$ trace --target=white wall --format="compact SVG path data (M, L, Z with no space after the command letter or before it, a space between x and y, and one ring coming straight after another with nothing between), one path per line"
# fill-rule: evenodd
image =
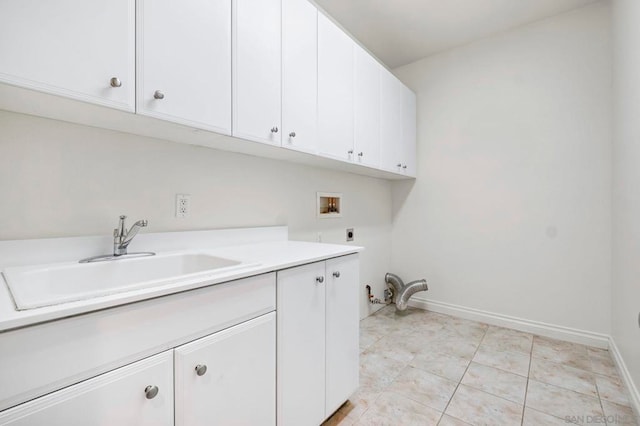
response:
M610 333L611 148L610 126L611 78L609 3L597 3L427 58L395 70L397 75L418 94L418 181L393 183L394 220L392 235L392 270L408 280L427 277L430 291L414 296L515 317L601 333Z
M0 193L3 199L0 214L0 240L89 235L110 235L120 214L127 214L132 220L149 219L149 232L277 225L289 225L290 239L314 241L321 231L323 242L345 243L345 228L355 227L355 244L367 248L361 255L361 280L362 284L361 315L366 316L371 308L365 298L364 283L372 284L379 295L382 291L390 255L391 195L388 181L186 145L12 113L0 111ZM340 219L316 219L316 191L342 192L344 212ZM184 219L175 219L175 193L191 193L191 217Z
M613 155L614 172L613 183L613 274L612 335L622 355L636 386L640 385L640 328L638 324L640 308L640 24L640 3L636 0L613 0L614 93L614 132Z

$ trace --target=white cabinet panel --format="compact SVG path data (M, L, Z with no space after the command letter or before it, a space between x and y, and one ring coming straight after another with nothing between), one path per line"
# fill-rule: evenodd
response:
M378 167L380 159L380 74L382 67L375 59L360 47L355 46L355 84L354 107L354 158L360 163L372 167Z
M380 97L381 95L380 148L380 165L382 169L402 173L402 169L404 153L403 148L402 116L403 100L403 85L392 73L384 68L381 72Z
M56 392L0 413L0 426L24 426L45 425L49 426L92 425L167 426L173 425L173 351L169 351L129 365ZM157 386L157 394L146 393L145 388Z
M354 124L353 118L354 98L354 41L323 14L318 14L318 101L319 153L326 156L343 160L351 160L353 152Z
M280 0L233 0L233 22L232 26L233 36L233 135L238 137L260 142L277 145L281 144L281 9Z
M327 260L326 265L326 275L327 279L326 294L326 416L330 415L336 410L357 390L359 381L359 310L358 297L359 269L358 254Z
M231 0L186 0L178 2L167 0L137 0L137 40L138 56L137 109L138 113L231 135Z
M307 0L282 0L282 82L283 86L282 109L282 147L308 152L315 152L317 144L317 28L318 11L316 7Z
M37 0L2 0L0 4L0 81L128 111L134 111L135 85L135 0L94 1L76 0L41 1Z
M417 156L416 147L417 114L416 107L416 95L408 88L403 86L403 108L402 112L403 116L403 134L402 138L403 150L403 173L416 177L416 160Z
M277 272L277 326L278 340L277 344L278 426L318 425L325 419L325 262L319 262Z
M175 349L175 382L176 426L219 425L276 425L276 313L270 313L182 346Z

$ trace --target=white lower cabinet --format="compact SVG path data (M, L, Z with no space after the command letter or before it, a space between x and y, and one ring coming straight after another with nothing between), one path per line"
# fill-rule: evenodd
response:
M173 363L173 351L168 351L158 355L142 360L50 394L0 413L0 425L23 426L117 425L128 426L171 426L174 420Z
M270 313L182 346L175 348L175 426L219 425L276 425L276 322L275 313Z
M358 298L359 268L358 255L354 254L281 271L277 275L277 314L278 344L277 358L278 408L278 426L311 426L320 424L334 412L358 387L359 356L358 343L359 309Z

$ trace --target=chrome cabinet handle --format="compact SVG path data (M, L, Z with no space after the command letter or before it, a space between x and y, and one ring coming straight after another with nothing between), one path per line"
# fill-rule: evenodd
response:
M402 166L403 169L407 169L407 165L406 164Z
M358 155L359 157L363 157L363 152L359 152Z
M352 149L347 152L349 153L347 154L352 155L354 151Z
M207 366L198 364L195 368L196 373L198 376L202 376L206 374L207 370Z
M316 282L321 284L322 283L324 282L324 278L323 276L320 276L316 277Z
M296 133L295 132L291 132L289 135L289 137L294 138L296 137Z
M160 100L164 99L165 96L163 92L159 90L156 90L154 93L154 98L158 100Z
M279 131L278 127L272 127L271 130L272 133L277 133Z
M110 83L111 87L112 87L116 88L121 87L122 84L120 79L116 77L114 77L110 79Z
M144 391L147 399L152 399L156 397L159 391L159 389L157 386L153 385L150 385L146 387Z
M401 162L400 164L399 162L397 165L398 168L401 168L402 166Z
M339 278L340 277L340 273L339 271L335 271L334 273L333 271L333 275L335 278Z

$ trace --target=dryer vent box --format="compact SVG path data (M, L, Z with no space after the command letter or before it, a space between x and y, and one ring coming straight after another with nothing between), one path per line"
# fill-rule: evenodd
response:
M317 192L317 214L318 218L336 218L341 217L342 209L342 194L337 193Z

